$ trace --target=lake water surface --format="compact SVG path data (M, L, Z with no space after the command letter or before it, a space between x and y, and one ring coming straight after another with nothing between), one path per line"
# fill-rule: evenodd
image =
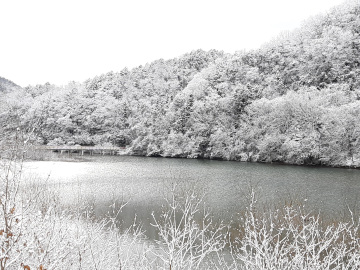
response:
M46 161L26 162L25 166L28 173L38 176L44 179L48 177L49 187L53 186L60 190L61 199L66 204L72 204L77 200L88 197L92 197L99 212L111 204L113 198L122 198L130 203L124 208L123 216L124 223L132 222L135 213L144 224L150 224L152 211L159 211L163 202L164 194L168 193L171 184L177 182L206 191L206 202L216 216L226 220L243 208L246 195L251 185L256 188L260 201L270 204L292 200L300 200L312 210L319 210L323 213L331 215L338 215L348 209L359 209L360 183L360 170L348 169L309 167L207 160L154 158L144 157L118 156L90 156L83 162L60 162Z

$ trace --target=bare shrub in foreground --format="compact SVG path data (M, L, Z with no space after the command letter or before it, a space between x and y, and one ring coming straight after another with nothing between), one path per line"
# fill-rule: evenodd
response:
M330 224L323 224L319 215L311 215L303 211L301 207L297 208L290 206L285 206L281 209L264 213L257 211L255 206L256 202L253 200L246 212L244 218L243 235L237 239L239 244L234 247L233 253L234 259L234 266L239 269L260 270L296 269L300 270L305 269L359 269L360 265L360 255L359 220L352 219L352 222L342 222ZM251 198L255 198L253 193Z
M157 240L158 248L152 251L157 259L157 269L205 269L204 266L212 260L214 255L217 258L225 246L224 232L226 234L225 226L214 222L210 214L206 209L202 210L203 198L205 197L197 195L196 189L188 189L178 192L179 188L176 184L172 187L170 199L166 199L166 208L162 213L160 219L157 219L153 213L154 225L159 234L159 240Z

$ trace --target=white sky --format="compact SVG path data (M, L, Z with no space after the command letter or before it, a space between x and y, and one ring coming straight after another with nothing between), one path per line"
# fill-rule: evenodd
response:
M280 32L293 29L300 26L302 21L313 15L327 11L332 7L341 4L344 0L180 0L59 0L0 0L0 75L22 86L41 84L48 82L61 85L73 80L81 82L89 78L111 71L119 71L125 67L131 68L160 58L167 59L173 58L196 49L215 49L233 52L244 49L258 48L262 44L277 36Z

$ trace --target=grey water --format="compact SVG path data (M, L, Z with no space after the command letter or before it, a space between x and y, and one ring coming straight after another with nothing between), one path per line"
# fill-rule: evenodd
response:
M213 214L225 220L229 220L246 206L246 199L250 189L254 188L259 199L262 203L269 205L293 201L301 202L311 211L319 211L324 214L336 216L341 215L350 209L355 212L360 210L360 170L335 168L295 166L283 165L188 159L177 159L123 156L89 156L82 162L37 161L25 163L27 170L36 176L47 180L49 186L58 189L63 203L71 205L80 200L91 199L99 212L105 212L116 198L128 203L123 209L122 218L124 224L132 224L135 214L145 227L151 227L152 212L159 212L164 202L164 198L174 182L206 193L205 202Z

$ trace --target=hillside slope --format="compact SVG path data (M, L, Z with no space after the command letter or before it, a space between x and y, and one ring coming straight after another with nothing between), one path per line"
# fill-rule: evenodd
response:
M207 52L198 50L170 60L159 60L130 70L126 69L101 75L82 83L73 82L62 88L49 84L28 87L7 95L5 112L0 119L4 124L4 129L12 130L18 122L25 129L36 125L38 143L95 145L102 144L127 145L129 153L152 156L200 158L317 165L360 167L360 161L360 52L360 1L348 1L327 14L316 17L305 23L302 28L274 40L255 51L227 54L214 50Z
M18 89L21 87L17 85L13 82L5 78L1 77L0 78L0 92L10 91L13 90Z

